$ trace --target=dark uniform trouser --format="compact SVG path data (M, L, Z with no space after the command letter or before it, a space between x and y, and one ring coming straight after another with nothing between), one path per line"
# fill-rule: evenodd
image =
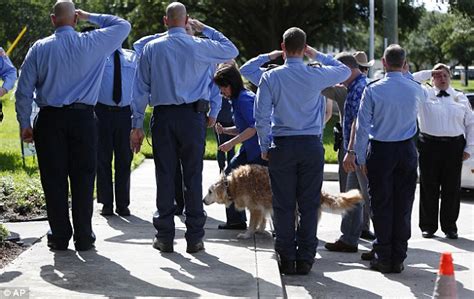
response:
M422 231L436 232L438 228L438 219L439 199L441 194L440 221L442 232L457 232L456 221L459 215L460 203L460 188L462 164L462 156L465 145L465 141L464 136L436 138L420 134L419 140L420 186L420 219L419 226Z
M202 175L206 128L205 119L205 114L195 112L192 104L156 106L153 112L151 127L157 189L156 205L157 209L153 218L153 223L157 231L156 236L159 240L171 243L175 235L174 217L175 207L174 201L175 193L175 175L178 159L181 159L185 189L184 193L186 217L185 222L187 229L185 236L188 243L193 244L202 240L204 236L204 227L206 216L202 201Z
M95 110L98 120L98 154L97 177L97 196L98 202L107 205L113 205L114 194L113 189L115 188L115 198L117 208L125 208L129 206L130 200L130 169L133 156L130 147L131 115L130 106L122 107L115 107L97 104ZM115 182L115 186L112 181L112 156L114 156Z
M323 180L324 150L319 136L287 136L274 138L275 147L269 149L269 168L273 197L273 218L276 237L275 242L275 249L282 260L301 260L313 262L318 242L316 235L317 229L317 211L320 205L320 194ZM295 212L297 202L300 215L300 221L295 234Z
M403 262L406 257L408 241L411 235L411 214L416 186L417 170L417 154L413 139L397 142L379 142L374 140L370 141L370 146L367 161L369 188L369 195L371 199L372 218L376 236L377 238L374 243L374 248L378 259L383 263L398 263Z
M92 106L82 105L80 109L46 107L40 110L34 125L34 137L38 158L41 180L46 200L48 220L52 231L48 236L48 240L59 243L67 243L72 236L72 228L69 220L68 201L68 176L71 184L72 208L72 215L74 231L74 241L85 246L95 241L95 237L92 231L91 219L93 211L93 192L97 160L97 131L95 115Z
M226 164L228 167L230 163L235 154L235 148L232 148L231 150L226 153L221 151L217 148L217 159L220 171L222 172L226 167ZM214 131L218 146L232 139L235 136L224 134L218 134ZM227 123L221 122L222 127L229 127L234 126L234 123Z

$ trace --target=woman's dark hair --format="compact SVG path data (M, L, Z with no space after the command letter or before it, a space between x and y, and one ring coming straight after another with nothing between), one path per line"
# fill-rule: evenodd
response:
M236 67L232 65L225 64L218 68L214 76L214 82L220 87L224 87L231 86L231 98L237 98L241 91L244 87L243 81L241 75L239 71Z

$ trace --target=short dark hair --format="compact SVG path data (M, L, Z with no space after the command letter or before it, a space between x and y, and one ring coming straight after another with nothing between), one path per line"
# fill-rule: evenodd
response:
M359 67L357 61L353 55L347 52L342 52L335 56L336 59L351 69L358 69Z
M404 49L399 45L397 44L391 44L385 49L384 54L384 58L388 66L393 67L400 68L404 65L406 57L406 53Z
M244 87L243 81L240 73L236 66L227 64L223 64L222 66L218 68L214 76L214 82L220 87L224 87L231 86L231 98L237 98Z
M296 53L300 52L305 49L304 48L306 44L306 34L302 29L295 27L293 27L286 30L283 35L283 41L287 52L292 53Z

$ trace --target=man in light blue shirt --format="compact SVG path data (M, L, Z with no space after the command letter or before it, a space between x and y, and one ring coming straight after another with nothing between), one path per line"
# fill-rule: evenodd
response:
M115 49L119 48L129 32L131 27L127 21L111 15L90 14L81 10L75 10L74 3L67 1L60 1L55 4L51 18L56 30L52 35L36 42L29 50L21 69L16 95L16 105L17 117L20 124L22 140L26 142L35 142L37 152L42 184L46 200L48 219L51 230L48 234L48 246L55 250L67 250L69 240L73 234L76 250L90 250L94 245L95 238L92 228L91 220L93 209L93 192L97 160L97 127L93 108L97 101L102 76L106 59ZM78 20L87 20L100 26L102 28L85 33L79 33L73 30ZM36 119L34 130L29 125L33 99L41 109ZM68 178L71 183L73 229L69 220L68 203Z
M344 81L350 76L350 69L330 56L325 55L306 45L306 34L301 29L293 27L284 32L281 46L286 56L285 64L262 74L255 104L255 112L256 126L263 159L268 160L273 196L274 227L276 235L275 248L280 257L280 271L284 274L308 274L312 267L318 242L316 237L317 215L323 178L324 152L321 140L324 112L323 98L319 96L323 89ZM322 67L303 64L304 54L323 63ZM296 202L300 215L300 223L295 229L295 216ZM270 144L270 133L273 133L273 144Z
M190 24L198 31L202 32L209 39L203 39L188 35L184 29L188 20L185 6L178 2L172 2L166 9L165 22L168 28L167 34L146 44L140 58L135 82L132 106L132 122L131 143L133 152L138 152L143 140L143 118L147 104L154 108L151 126L157 188L157 210L152 221L157 231L153 244L154 248L164 252L172 252L175 233L174 224L174 179L178 159L182 161L185 188L185 203L187 252L194 253L204 249L203 241L206 216L202 202L202 175L206 128L206 114L209 107L209 87L211 83L211 74L215 65L234 58L238 55L238 51L232 42L216 30L196 20L189 20Z
M120 48L107 58L100 88L98 100L95 110L98 121L98 154L97 177L97 201L103 204L101 215L113 215L114 195L116 207L115 212L121 216L130 216L130 211L128 207L130 203L130 171L133 155L130 147L131 113L130 105L132 98L132 88L137 62L137 57L134 51ZM114 157L115 183L112 182L112 157Z
M368 84L363 94L356 124L356 131L354 148L358 164L368 176L371 207L376 238L374 243L375 257L370 264L372 269L385 273L400 273L404 268L403 262L406 257L408 239L411 235L411 213L416 185L418 157L413 138L417 131L417 106L425 97L424 91L418 83L405 77L401 72L406 62L404 49L397 45L390 45L385 51L382 61L387 72L384 78ZM352 158L352 168L356 167Z
M0 88L0 98L7 94L14 86L17 76L16 68L15 68L10 60L6 55L2 47L0 47L0 78L4 82ZM0 100L0 122L2 122L3 118L2 104Z

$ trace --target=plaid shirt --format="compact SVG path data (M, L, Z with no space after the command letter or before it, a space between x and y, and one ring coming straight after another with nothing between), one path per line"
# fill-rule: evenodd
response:
M348 87L348 91L344 107L343 132L344 147L347 151L349 143L352 123L356 119L360 104L363 92L367 84L366 76L364 74L360 74L359 76L354 79Z

